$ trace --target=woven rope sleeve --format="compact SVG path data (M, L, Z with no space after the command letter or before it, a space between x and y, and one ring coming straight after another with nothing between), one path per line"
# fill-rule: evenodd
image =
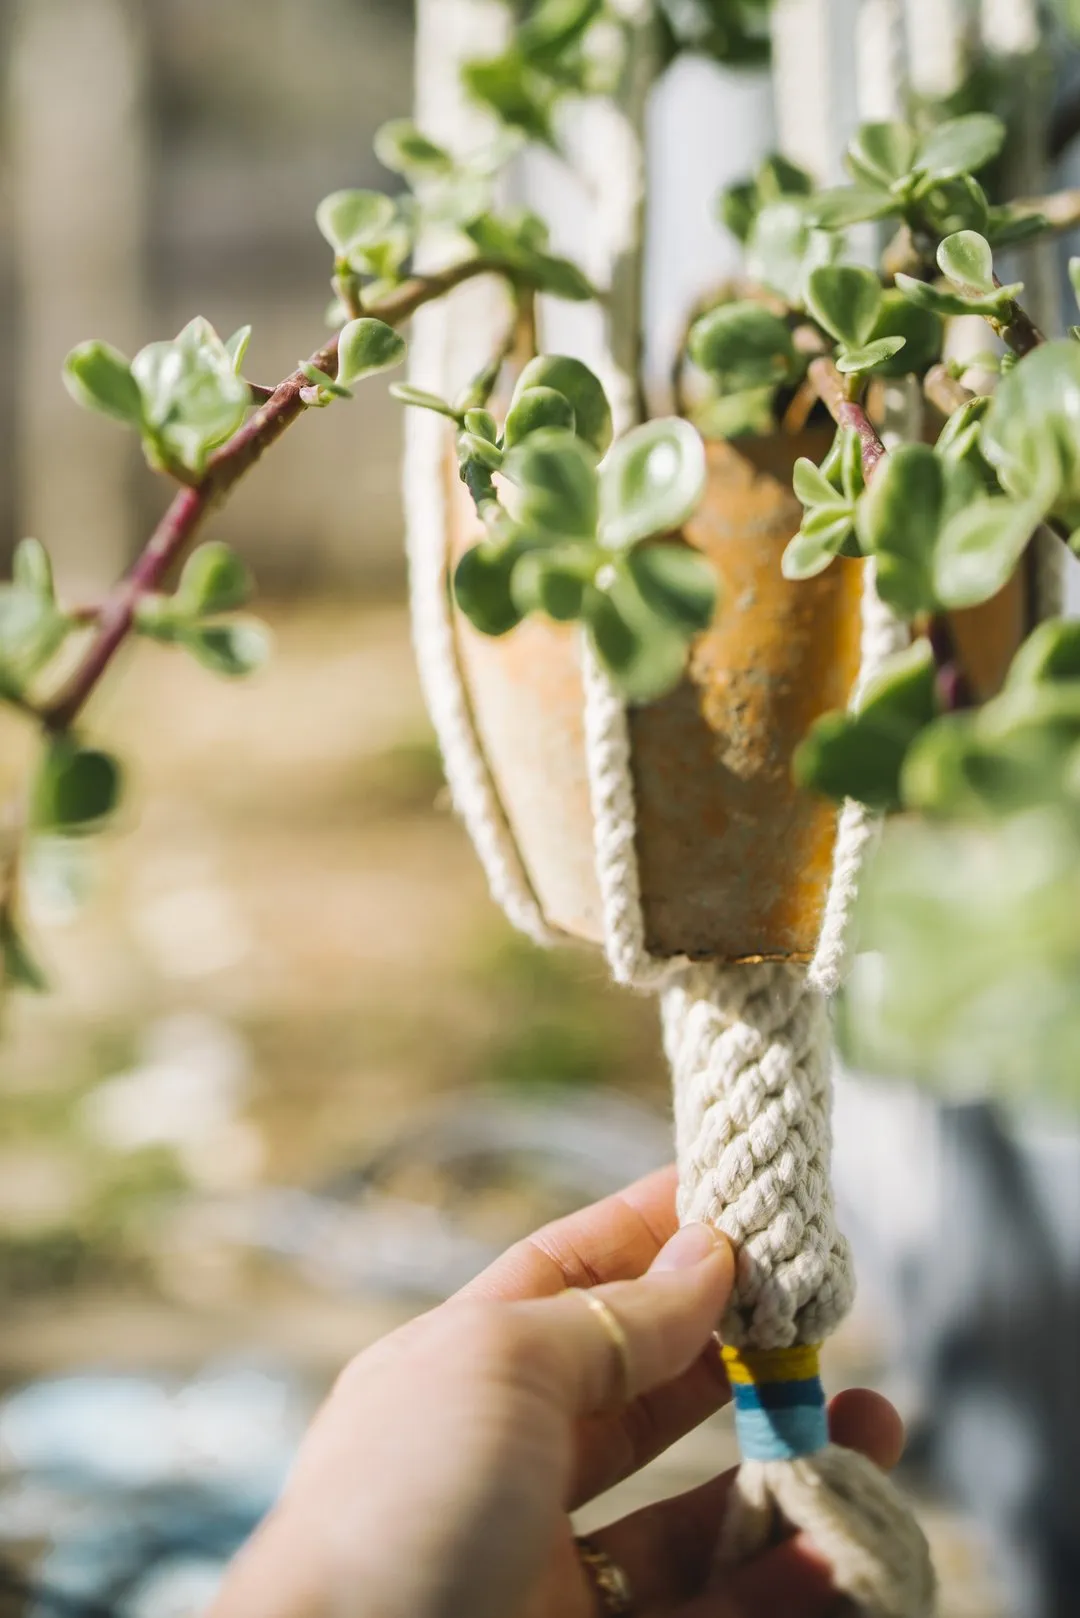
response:
M849 1249L836 1227L830 1184L831 1045L825 997L808 986L804 967L778 965L729 967L702 966L687 969L663 997L663 1030L674 1086L680 1218L715 1224L730 1237L738 1252L737 1285L723 1333L726 1341L766 1350L819 1342L833 1331L850 1307L854 1285Z

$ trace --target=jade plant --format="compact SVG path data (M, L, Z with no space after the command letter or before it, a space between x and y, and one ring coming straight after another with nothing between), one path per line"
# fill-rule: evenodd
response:
M1011 205L990 199L978 178L1002 150L1006 126L991 114L973 113L930 126L875 122L858 129L846 153L851 183L821 191L793 165L773 161L722 199L720 216L745 244L749 284L718 296L689 329L687 352L698 381L692 412L705 429L790 431L828 411L837 431L824 460L799 459L792 481L804 518L781 563L791 581L807 580L852 557L873 563L878 596L911 634L849 711L827 714L814 725L794 759L800 783L839 802L852 799L892 818L863 900L859 955L843 1002L841 1028L849 1057L868 1068L1059 1098L1073 1096L1080 1027L1076 993L1080 951L1080 625L1063 619L1030 626L1000 691L981 703L960 657L952 614L990 602L1020 573L1033 585L1037 546L1080 552L1080 326L1046 340L1023 304L1023 283L1007 274L1017 246L1080 221L1074 193ZM964 360L950 343L955 319L975 316L988 327L985 349ZM875 270L854 260L850 231L872 222L885 244ZM907 430L885 451L890 409ZM1080 297L1080 259L1069 272Z
M616 94L633 26L616 0L510 0L510 43L465 67L464 84L496 132L479 150L453 151L404 118L378 132L376 153L395 179L390 191L340 190L320 204L316 221L332 255L331 337L275 387L249 379L247 327L225 340L202 318L129 359L96 340L69 355L64 379L76 400L137 434L149 463L176 493L135 565L101 603L74 607L58 599L46 545L24 539L0 598L0 697L38 730L40 754L0 871L0 948L6 982L40 987L42 976L19 920L24 872L106 824L122 795L123 768L87 728L87 705L129 637L149 637L187 652L216 674L245 675L269 654L267 632L243 612L254 586L246 565L203 527L240 479L302 414L346 406L356 387L403 364L410 316L478 275L503 281L512 317L489 363L448 399L393 382L399 401L446 418L447 446L475 508L475 535L451 582L459 608L481 634L508 635L529 614L575 626L626 701L654 701L680 681L691 642L723 611L722 581L681 535L705 488L705 438L793 432L833 418L836 436L822 461L799 460L793 486L805 515L782 560L791 588L854 557L873 563L880 598L910 630L910 640L850 711L822 717L799 748L795 773L808 789L894 816L864 904L863 945L841 1018L849 1051L864 1064L911 1073L1071 1088L1080 945L1080 631L1064 621L1041 625L1023 643L1001 692L980 705L959 656L950 613L991 600L1031 560L1035 543L1080 548L1080 326L1048 342L1030 317L1010 267L1023 244L1080 222L1076 195L1009 204L990 185L1006 126L991 113L913 105L912 121L866 124L848 148L849 184L822 190L793 162L775 155L720 200L719 222L744 245L745 276L700 301L673 362L675 414L656 413L616 439L603 386L578 359L536 352L536 298L606 301L578 264L553 252L544 220L500 205L499 176L529 142L561 155L563 105L581 95ZM767 0L656 0L647 13L656 64L687 48L739 65L767 56ZM954 359L953 322L967 315L986 323L986 353ZM416 244L432 229L457 247L436 274L415 270ZM870 233L883 244L875 269L859 259Z

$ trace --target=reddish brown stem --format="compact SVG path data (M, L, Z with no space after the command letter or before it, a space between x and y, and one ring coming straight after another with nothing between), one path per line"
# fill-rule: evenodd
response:
M853 428L859 436L865 480L868 484L887 451L862 405L846 396L844 380L831 359L823 357L813 361L809 368L809 376L819 397L839 427Z
M178 492L135 565L100 608L95 635L84 656L64 686L37 716L52 731L70 728L131 629L139 598L158 589L215 507L273 443L305 412L302 391L311 385L300 368L278 386L230 440L211 457L201 481ZM452 266L436 275L411 278L366 312L393 325L406 321L420 307L474 277L489 273L507 273L503 265L481 257ZM338 340L336 335L307 362L330 376L335 375Z

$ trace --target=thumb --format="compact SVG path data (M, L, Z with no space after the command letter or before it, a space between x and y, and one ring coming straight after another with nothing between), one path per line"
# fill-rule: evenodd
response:
M610 1410L678 1377L700 1356L718 1326L734 1282L735 1264L732 1250L724 1235L703 1224L689 1224L677 1232L659 1253L647 1273L637 1280L606 1284L584 1292L573 1289L550 1298L511 1305L524 1325L544 1340L551 1362L559 1368L567 1413L574 1416Z

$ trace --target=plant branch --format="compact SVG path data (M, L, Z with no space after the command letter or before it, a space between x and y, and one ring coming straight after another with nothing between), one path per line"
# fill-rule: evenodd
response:
M855 429L861 444L864 476L868 484L886 452L885 447L861 404L847 397L845 381L830 358L821 357L811 362L808 373L819 398L829 411L838 427Z
M976 396L951 374L945 365L940 363L933 366L927 373L923 380L923 389L925 397L945 417L951 416L956 410Z
M1011 351L1021 358L1046 341L1031 318L1016 300L1010 300L1007 317L1003 320L987 316L987 322ZM1000 288L1001 282L995 274L994 284Z
M58 692L41 711L40 718L49 730L60 731L70 728L132 628L139 598L157 589L213 511L274 442L306 411L303 393L311 384L300 368L278 385L228 442L213 454L199 483L180 490L158 524L138 561L101 606L95 634L81 662ZM410 278L366 312L392 325L402 323L424 305L444 295L466 281L487 273L511 274L501 262L477 256L435 274ZM307 362L331 377L335 374L338 340L336 335Z

